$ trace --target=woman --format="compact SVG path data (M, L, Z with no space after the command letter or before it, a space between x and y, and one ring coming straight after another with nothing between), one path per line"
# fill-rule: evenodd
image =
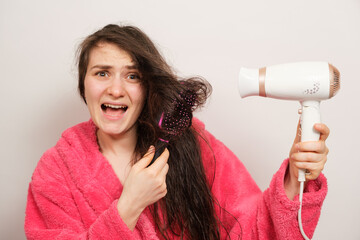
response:
M298 168L309 169L303 204L303 226L309 237L313 234L327 190L326 179L321 173L325 163L328 150L324 143L330 131L323 123L314 126L322 135L318 142L299 143L296 137L289 158L285 160L266 191L262 193L236 156L208 132L200 121L192 118L192 112L198 107L202 106L210 93L210 86L201 78L178 79L147 36L136 27L109 25L86 38L80 46L78 66L79 74L79 91L89 110L92 119L66 130L56 145L44 154L34 172L29 188L25 225L25 231L28 239L230 239L302 239L296 218L299 205L296 196L299 192L297 178ZM167 146L156 160L152 160L160 142Z

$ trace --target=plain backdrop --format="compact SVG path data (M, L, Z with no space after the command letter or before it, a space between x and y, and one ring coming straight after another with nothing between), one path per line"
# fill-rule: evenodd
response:
M360 0L291 0L207 1L184 0L179 1L153 0L110 1L72 0L53 1L45 0L0 0L0 104L1 108L0 129L1 162L0 173L0 239L25 239L23 228L28 185L37 162L45 150L53 146L65 129L75 124L89 119L89 115L77 92L75 57L76 48L83 38L109 23L132 24L141 28L152 38L168 61L180 76L202 75L213 85L213 94L205 107L196 114L216 137L224 142L244 163L262 190L266 189L272 177L288 154L296 131L299 103L256 97L241 99L237 91L237 79L240 66L259 67L280 63L302 61L328 61L341 71L341 90L335 97L321 103L322 118L332 131L327 143L330 151L324 172L328 179L329 190L315 234L314 239L360 239L360 194L358 190L360 161L359 153L360 67Z

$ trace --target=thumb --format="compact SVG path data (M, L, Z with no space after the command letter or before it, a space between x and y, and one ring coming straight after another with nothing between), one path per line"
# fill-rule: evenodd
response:
M150 163L154 156L155 152L155 147L151 145L148 150L145 154L135 165L139 167L141 169L145 169Z

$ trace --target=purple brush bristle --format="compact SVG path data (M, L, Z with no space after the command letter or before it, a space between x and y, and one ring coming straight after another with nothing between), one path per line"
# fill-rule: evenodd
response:
M172 109L166 113L165 118L163 121L162 128L169 134L173 136L178 136L182 134L191 124L192 117L192 113L195 100L194 94L189 94L189 92L182 93L179 94L179 99L174 100Z

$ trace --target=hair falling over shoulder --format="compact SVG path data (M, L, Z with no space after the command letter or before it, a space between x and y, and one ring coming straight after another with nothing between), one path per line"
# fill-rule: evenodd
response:
M211 87L209 83L200 77L181 79L177 77L161 55L151 40L138 28L131 26L108 25L87 37L79 47L78 56L78 70L79 74L78 83L79 92L85 102L84 93L84 82L91 49L100 43L104 42L116 44L120 48L128 52L142 75L141 80L147 95L143 110L138 119L136 154L144 155L150 145L154 145L157 140L165 132L158 124L159 116L163 113L174 111L174 103L186 104L180 111L185 111L191 120L187 127L169 141L168 146L170 157L168 161L169 169L166 180L167 188L167 195L161 200L150 207L155 222L163 238L170 239L170 235L179 236L180 239L188 239L211 240L220 239L220 233L219 226L222 226L217 217L214 208L216 201L212 195L210 187L211 183L207 182L198 141L199 136L191 125L192 114L194 110L204 105L211 92Z

